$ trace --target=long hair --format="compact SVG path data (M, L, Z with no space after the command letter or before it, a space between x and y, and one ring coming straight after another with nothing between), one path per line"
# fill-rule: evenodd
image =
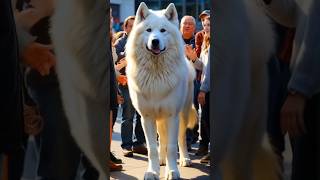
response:
M203 43L202 46L203 46L202 49L204 53L208 53L208 50L210 46L210 35L205 34L204 37Z
M202 46L202 50L204 53L208 53L208 50L210 46L210 34L205 33L204 36ZM210 17L211 16L204 18L207 19L210 21Z

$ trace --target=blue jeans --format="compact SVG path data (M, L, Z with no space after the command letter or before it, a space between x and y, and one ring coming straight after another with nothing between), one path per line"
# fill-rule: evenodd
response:
M123 112L122 113L121 133L121 137L122 141L121 147L125 149L130 149L134 146L139 146L144 144L145 142L145 138L143 130L141 124L141 118L139 114L136 111L132 104L128 88L127 86L121 86L120 84L119 88L124 99L124 103L122 105ZM136 113L136 123L134 133L137 140L136 142L133 142L133 122L134 116Z

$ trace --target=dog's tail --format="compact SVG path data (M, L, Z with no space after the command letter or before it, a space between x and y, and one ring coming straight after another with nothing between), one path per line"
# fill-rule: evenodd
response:
M194 106L192 105L189 111L188 120L187 127L191 129L198 123L198 114Z
M252 179L263 180L279 180L281 176L281 174L280 165L275 153L273 151L270 143L266 140L265 141L262 146L259 147L256 152L253 162L253 174L254 178Z

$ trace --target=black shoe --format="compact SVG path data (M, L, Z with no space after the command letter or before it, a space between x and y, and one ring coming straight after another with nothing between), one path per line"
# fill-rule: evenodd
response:
M207 154L208 154L208 147L206 146L200 146L196 153L194 154L197 156L203 156Z
M123 155L126 157L133 157L133 153L132 149L127 148L129 149L123 148Z
M110 160L115 163L118 164L122 164L122 160L116 157L115 156L111 151L110 154Z

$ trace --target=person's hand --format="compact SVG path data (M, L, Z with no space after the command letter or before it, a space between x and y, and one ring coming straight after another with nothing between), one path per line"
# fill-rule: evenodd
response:
M123 58L120 60L119 61L115 66L115 69L118 71L127 66L127 62L125 58Z
M126 67L127 66L127 62L125 58L122 58L119 62L120 65L121 63L121 66Z
M26 46L22 53L22 61L27 65L36 70L42 75L47 75L50 73L50 69L56 64L56 59L52 52L52 47L48 45L44 45L39 43L33 42Z
M197 60L197 54L194 48L192 48L192 45L185 45L185 52L188 59L194 61L196 58Z
M306 98L301 94L297 93L293 95L289 94L283 106L282 105L280 121L283 134L287 133L288 131L289 136L294 137L298 136L306 132L306 130L304 120L304 114L305 104Z
M121 85L125 86L127 83L127 77L124 75L119 75L117 78L118 83Z
M123 104L124 102L124 98L119 94L117 94L117 100L118 104Z
M203 106L205 103L205 97L206 93L202 91L200 91L198 95L198 101L201 106Z

